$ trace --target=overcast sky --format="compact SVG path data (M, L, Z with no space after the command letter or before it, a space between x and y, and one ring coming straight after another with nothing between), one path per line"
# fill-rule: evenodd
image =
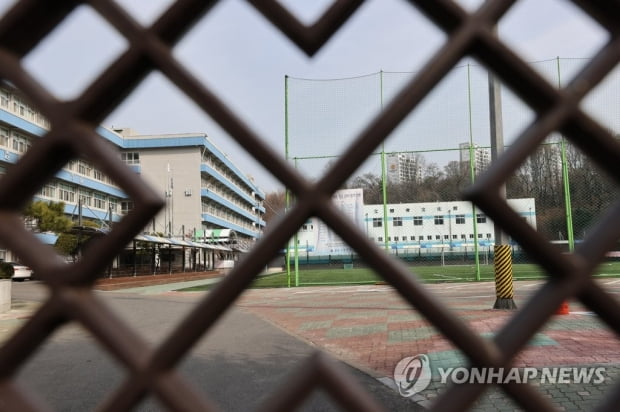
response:
M445 41L445 36L405 1L397 0L369 0L314 58L308 58L243 0L226 0L220 2L177 46L174 53L183 63L278 151L284 154L284 76L324 79L348 77L383 71L407 72L419 70L425 62ZM84 5L24 60L24 66L60 98L74 97L126 47L125 40L91 10ZM223 151L266 192L280 189L280 184L233 142L212 120L208 118L160 74L151 74L129 99L105 120L104 126L129 127L143 134L206 132L212 141ZM500 37L513 47L528 61L548 60L557 57L591 57L607 39L607 34L567 0L521 0L499 24ZM147 25L171 2L162 0L117 0L141 23ZM327 0L282 0L303 21L311 21L331 2ZM474 7L478 1L467 1L466 7ZM9 2L4 1L0 7L6 8Z

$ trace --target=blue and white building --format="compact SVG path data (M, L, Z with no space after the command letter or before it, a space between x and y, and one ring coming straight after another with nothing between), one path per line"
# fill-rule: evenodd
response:
M144 178L166 201L166 206L143 231L147 233L157 233L175 239L215 240L216 235L225 233L229 240L234 236L236 243L247 250L261 234L266 222L261 218L265 212L263 204L265 195L250 178L242 171L203 133L160 135L140 135L130 129L111 129L100 127L97 132L118 150L120 158ZM87 161L79 159L70 162L36 194L35 200L63 201L67 215L77 216L79 202L82 207L82 217L99 222L103 226L118 221L133 207L131 199L107 176ZM11 164L16 163L32 144L49 130L49 122L21 97L18 91L6 83L0 86L0 178ZM11 260L10 252L0 249L0 259Z

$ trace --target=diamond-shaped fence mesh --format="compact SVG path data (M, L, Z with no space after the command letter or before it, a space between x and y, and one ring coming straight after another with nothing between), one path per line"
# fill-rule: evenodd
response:
M49 2L25 0L17 2L0 21L0 76L18 88L50 121L50 129L0 181L0 242L29 264L50 287L49 298L12 338L0 348L0 397L6 410L37 409L38 403L11 381L19 367L61 324L78 321L128 370L127 379L100 405L103 410L124 410L137 405L149 392L171 409L204 410L212 403L174 370L179 361L208 330L309 217L316 216L323 221L463 353L473 367L506 367L567 297L579 299L614 331L620 333L619 303L592 280L593 271L619 237L620 205L614 204L592 223L572 254L565 255L500 197L499 188L529 162L548 136L557 131L613 181L619 181L620 148L616 139L581 107L582 100L620 61L620 10L616 1L574 1L609 31L610 40L575 77L558 88L517 57L495 36L493 28L514 2L509 0L488 2L471 15L449 1L410 1L450 36L443 47L394 96L364 127L318 180L307 180L266 144L172 56L171 48L192 25L209 11L214 2L193 0L177 1L147 29L126 14L116 2L106 0ZM476 179L466 196L519 244L523 251L547 273L548 281L491 341L480 336L435 299L416 278L411 276L407 267L378 248L328 200L420 104L465 56L472 56L495 73L536 114L503 156ZM140 182L139 177L119 162L93 130L153 69L162 73L220 125L295 194L296 204L213 291L207 295L162 343L153 347L104 306L90 288L121 246L128 243L160 208L163 201ZM83 156L120 184L136 206L113 231L90 248L86 257L74 265L65 264L24 229L19 210L66 162ZM59 101L33 79L19 62L81 3L88 4L127 40L127 49L73 101ZM318 355L299 367L298 373L283 386L273 389L264 410L288 410L301 403L315 388L323 389L348 410L376 410L378 405L324 355ZM314 54L355 11L362 1L336 1L318 22L305 28L278 1L249 1L263 15L308 54ZM435 410L459 410L472 404L487 389L486 385L454 385L434 403ZM551 409L549 402L530 385L505 384L500 387L521 407L533 410ZM613 411L620 393L615 387L602 407Z

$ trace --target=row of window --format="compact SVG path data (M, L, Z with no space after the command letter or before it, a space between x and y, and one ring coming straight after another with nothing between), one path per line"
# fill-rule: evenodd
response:
M403 242L410 241L422 241L426 240L430 241L435 240L443 240L447 241L452 240L461 240L474 239L475 237L473 233L468 235L464 234L453 234L450 240L450 235L439 235L415 236L400 236L388 237L388 241L392 241L392 238L394 242L403 241ZM482 239L486 237L487 239L491 239L492 237L491 233L484 234L480 233L477 235L478 239ZM379 242L383 242L384 237L378 237L377 240ZM376 240L371 237L371 240Z
M456 211L458 210L458 206L456 205L451 207L452 211ZM419 209L422 212L426 212L428 208L424 207L423 207ZM438 206L434 209L436 209L436 211L442 211L442 206ZM395 213L395 209L390 207L389 212L390 213ZM378 214L380 211L379 209L375 209L373 210L374 214ZM406 208L405 211L407 213L411 212L411 208ZM450 210L450 206L445 209ZM430 210L432 208L429 208L429 212Z
M445 219L445 215L436 215L433 217L434 225L444 225ZM423 226L424 218L423 216L412 216L413 226ZM392 223L394 227L399 227L403 226L403 217L392 217ZM455 220L455 224L466 224L465 215L454 215ZM383 218L372 218L373 227L383 227ZM487 219L486 215L482 214L476 214L476 220L478 224L486 223Z
M10 131L9 129L4 127L0 127L0 146L8 148L18 153L24 153L31 147L31 143L28 137L14 130Z
M238 175L229 169L214 155L205 151L202 158L202 161L210 166L217 171L220 175L224 177L232 184L236 186L244 193L248 188L247 184L242 180L240 179Z
M26 119L43 127L49 128L50 124L48 120L37 110L19 97L5 90L3 88L0 92L0 107L5 110L9 111L16 115Z
M39 190L38 195L45 198L62 201L68 203L77 203L77 199L81 200L82 206L91 207L102 210L112 209L113 212L116 212L118 203L118 198L109 197L102 193L86 190L75 186L60 182L53 182L45 185Z
M0 146L8 148L17 153L23 154L32 146L32 142L30 138L14 130L10 130L4 127L0 127ZM110 184L115 184L102 172L94 167L90 163L83 160L71 160L65 167L65 169L87 177L91 177L96 180Z

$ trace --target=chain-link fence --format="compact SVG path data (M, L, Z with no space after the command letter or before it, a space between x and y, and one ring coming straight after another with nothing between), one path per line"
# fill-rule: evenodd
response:
M181 375L179 367L194 345L206 335L280 249L313 215L324 221L413 307L466 358L470 368L509 369L565 299L577 299L616 335L620 331L618 299L590 276L619 239L620 204L615 203L570 255L561 253L510 208L499 194L499 187L516 175L518 169L541 150L539 145L556 129L620 182L620 146L610 131L618 128L602 126L580 106L620 61L620 10L615 1L572 1L610 35L608 41L574 79L559 90L552 87L494 35L493 29L515 2L508 0L488 1L471 14L449 1L410 1L447 35L447 39L417 77L403 86L397 97L355 139L316 185L294 170L176 60L171 49L189 28L211 10L212 2L188 0L174 2L148 29L135 22L117 3L109 0L88 1L60 0L53 2L19 0L0 22L0 76L18 86L51 121L51 130L0 180L0 241L38 272L50 292L41 306L0 349L0 399L5 410L45 410L35 393L16 383L20 370L58 329L67 324L81 325L126 372L98 409L116 411L138 407L150 393L170 410L213 410L212 400ZM329 200L387 137L409 114L423 111L426 98L464 56L473 56L507 82L536 113L509 150L468 188L466 196L541 265L548 276L541 288L489 338L476 332L458 315L434 298L431 291L411 276L401 263L374 246ZM159 343L146 342L138 330L116 315L91 288L98 276L163 206L164 201L110 151L93 129L152 71L157 69L217 122L262 164L294 192L299 201L211 293L204 295L189 314ZM92 246L81 261L69 266L25 229L20 208L68 161L83 156L93 159L135 202L135 208L107 235ZM59 101L32 78L23 68L23 58L81 3L88 4L127 39L128 48L89 86L71 101ZM259 411L288 411L296 408L317 391L325 391L342 409L373 411L381 408L353 376L324 354L311 356L260 402ZM310 56L316 52L362 3L358 1L337 1L314 25L306 27L290 14L279 1L250 1L251 5ZM453 411L470 408L492 384L486 383L452 385L434 400L432 410ZM509 380L497 385L523 410L554 410L550 400L533 385ZM597 407L605 411L617 410L620 391L617 381ZM387 140L384 152L416 150L405 146L391 151ZM438 136L446 119L435 119ZM290 158L302 156L290 151Z
M356 222L371 240L420 271L420 265L462 266L448 269L444 275L426 280L467 279L476 280L493 278L493 245L498 243L493 222L462 199L462 193L492 162L491 122L489 98L489 75L485 68L468 64L455 68L425 100L418 111L408 116L347 183L345 187L363 189L363 213ZM540 234L566 253L586 237L591 226L618 196L619 190L598 167L558 132L554 132L521 166L506 183L506 196L511 207ZM349 143L349 137L359 133L367 117L377 114L413 73L380 73L352 78L328 80L286 78L287 126L286 154L298 169L311 176L327 169L339 156ZM296 269L364 267L364 263L353 251L329 241L315 232L323 226L319 220L310 223L288 244L287 253ZM594 91L584 103L584 108L602 121L614 135L620 134L620 70L615 70L607 78L603 86ZM506 87L501 89L501 121L507 148L534 117L533 112ZM570 79L588 59L557 59L531 64L552 83L561 88L562 79ZM515 240L507 239L512 248L515 275L518 279L543 275ZM616 252L611 251L599 271L605 275L620 275ZM352 272L334 277L344 282L371 282L375 279L362 270L356 277ZM314 283L311 276L302 275L300 283Z

